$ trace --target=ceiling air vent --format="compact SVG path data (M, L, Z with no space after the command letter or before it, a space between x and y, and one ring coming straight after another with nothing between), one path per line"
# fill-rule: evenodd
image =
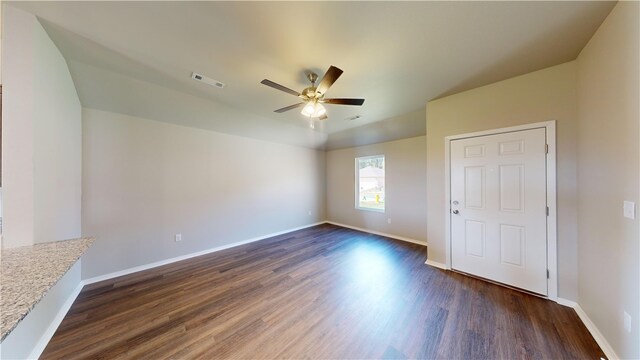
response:
M207 84L218 88L224 88L225 84L221 82L211 78L209 78L200 74L193 72L191 76L192 78L193 79Z

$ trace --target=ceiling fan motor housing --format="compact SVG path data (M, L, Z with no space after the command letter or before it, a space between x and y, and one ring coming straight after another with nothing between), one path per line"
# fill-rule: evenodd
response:
M302 95L301 97L306 100L320 99L321 95L322 94L318 94L316 91L317 88L314 85L303 90Z

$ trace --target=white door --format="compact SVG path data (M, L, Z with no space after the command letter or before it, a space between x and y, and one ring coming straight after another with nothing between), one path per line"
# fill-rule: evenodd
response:
M450 142L451 170L451 231L452 267L457 270L547 296L547 251L546 156L546 129L539 128L527 130L455 140Z

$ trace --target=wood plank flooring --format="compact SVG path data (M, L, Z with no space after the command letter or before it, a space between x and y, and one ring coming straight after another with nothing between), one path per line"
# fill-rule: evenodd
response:
M598 359L604 355L573 310L543 299L451 272L439 270L425 265L426 247L326 224L88 286L83 290L42 355L42 359L125 358L146 359L301 358L346 359L382 358L389 359L492 359L497 358Z

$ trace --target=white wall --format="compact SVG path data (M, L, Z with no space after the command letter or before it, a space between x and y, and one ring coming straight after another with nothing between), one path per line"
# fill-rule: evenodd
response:
M331 151L326 152L327 162L327 220L343 224L409 238L426 243L427 238L426 215L426 136L412 138L364 146ZM355 158L370 155L385 155L385 213L355 209ZM386 221L391 218L391 225Z
M640 123L640 34L640 3L636 2L619 2L578 57L578 102L579 116L578 139L578 190L579 258L579 302L581 306L621 358L640 359L640 248L639 221L624 218L622 212L623 200L640 202L639 183ZM630 334L623 330L623 310L632 315L632 329Z
M30 14L4 4L3 41L3 124L2 158L3 173L3 230L2 247L11 247L79 237L81 216L81 106L65 60L35 17Z
M34 244L34 188L33 159L34 147L32 110L34 106L34 99L32 95L34 81L33 77L35 62L33 43L35 28L34 17L27 13L3 4L3 49L2 74L3 72L2 141L3 224L2 248Z
M446 263L445 248L445 207L444 140L445 136L551 120L557 120L557 195L558 217L558 272L559 296L567 299L578 300L577 281L577 206L576 167L577 162L576 147L577 108L576 87L576 62L570 62L436 100L427 102L427 238L429 245L428 260L440 263Z
M34 128L34 225L34 242L39 243L80 237L81 223L81 162L82 154L81 105L65 60L39 24L37 22L34 52L35 60L33 97L35 106L33 110Z
M324 152L197 129L114 113L85 108L83 112L83 198L82 221L83 233L98 237L83 259L82 278L88 278L228 244L325 220L324 198L325 194L324 174L325 159ZM182 233L183 242L175 242L173 236Z

